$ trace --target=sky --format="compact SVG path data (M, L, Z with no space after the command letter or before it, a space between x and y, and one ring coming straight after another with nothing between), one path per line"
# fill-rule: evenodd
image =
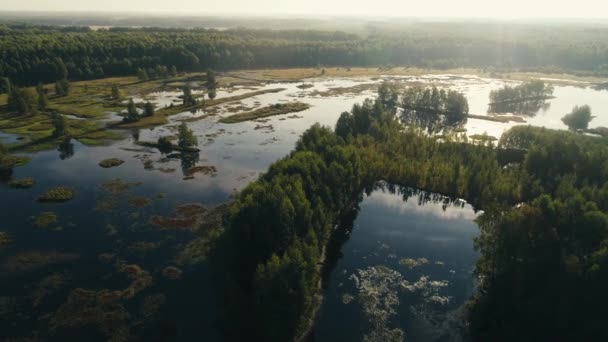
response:
M608 18L608 0L579 0L575 1L555 0L429 0L425 1L399 0L376 0L372 1L350 0L177 0L0 0L0 11L36 11L41 12L54 11L156 12L165 13L172 12L193 15L217 14L240 15L265 15L278 14L301 15L387 16L420 17L469 17L492 18Z

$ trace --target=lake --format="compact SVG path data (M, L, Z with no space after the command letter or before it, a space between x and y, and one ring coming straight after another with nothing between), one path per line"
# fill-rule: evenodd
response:
M289 153L304 130L316 122L332 127L341 113L374 94L383 78L405 84L434 84L463 91L468 98L472 114L486 114L489 91L514 82L469 76L430 75L419 77L352 78L306 80L313 86L302 90L299 83L271 83L253 87L235 87L218 91L218 98L264 89L286 88L278 93L269 93L218 106L211 112L184 113L172 117L166 126L125 132L125 138L108 146L88 147L76 141L63 149L31 153L31 163L15 169L13 179L32 177L36 183L32 189L14 189L0 182L0 201L3 205L0 229L11 241L0 249L0 331L5 337L30 336L52 337L53 341L119 339L125 336L167 336L185 340L201 336L210 341L219 340L213 286L202 251L192 251L190 243L201 237L191 229L168 228L158 224L158 216L175 220L180 205L197 203L201 213L229 201L234 194L256 179L273 162ZM316 333L319 341L356 339L372 332L366 324L360 324L361 329L348 329L367 317L357 298L367 288L363 285L387 278L401 285L386 284L386 294L398 299L400 304L386 303L395 313L388 318L385 329L399 329L411 340L432 340L437 329L453 323L461 305L475 287L471 271L476 255L472 247L472 238L477 234L471 206L442 208L442 203L418 204L417 195L404 202L401 195L384 192L379 189L364 200L350 237L330 278ZM586 85L576 86L557 86L549 107L526 119L529 124L561 129L566 128L559 119L576 104L589 104L597 117L590 126L608 126L608 117L601 114L608 109L608 91L597 91ZM175 134L175 127L186 118L199 140L201 151L197 160L184 164L178 159L135 144L133 140L156 141L159 136ZM286 101L301 101L313 105L308 110L252 122L233 124L218 123L218 118L243 109L257 108ZM75 198L67 203L40 204L35 199L47 189L56 186L69 186L77 192ZM498 137L512 125L470 118L466 125L469 135L486 133ZM179 90L150 94L146 97L160 108L178 100ZM111 169L99 168L98 163L106 158L120 158L126 163ZM213 166L218 171L190 174L191 166ZM2 133L0 139L4 143L16 142L16 136ZM78 309L86 304L91 315L83 318ZM116 113L108 113L108 120L116 120ZM215 115L191 121L206 114Z
M479 234L474 220L477 215L471 206L461 201L454 202L442 196L406 188L387 189L384 183L379 188L363 199L358 214L347 234L348 239L341 248L342 255L336 263L326 285L325 295L315 330L315 341L361 341L364 337L371 341L388 340L387 336L396 329L402 332L406 341L420 341L459 340L459 330L462 326L462 305L475 289L475 282L472 271L478 255L473 249L473 238Z

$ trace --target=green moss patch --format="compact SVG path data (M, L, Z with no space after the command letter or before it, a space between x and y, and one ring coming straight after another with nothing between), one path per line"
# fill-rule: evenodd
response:
M44 193L39 196L37 200L40 202L63 202L71 200L74 196L75 193L73 189L65 187L57 187L48 190Z
M34 224L39 228L46 228L57 223L58 221L58 217L56 213L54 212L46 211L48 212L43 212L38 215L38 216L34 218Z
M10 187L14 188L25 189L30 188L34 186L35 182L33 178L22 178L24 179L13 180L8 183Z
M124 162L123 160L115 158L109 158L111 159L106 159L99 162L99 166L103 168L110 168L119 166L123 164Z

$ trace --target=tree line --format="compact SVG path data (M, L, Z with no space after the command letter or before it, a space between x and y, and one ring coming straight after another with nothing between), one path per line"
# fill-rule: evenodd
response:
M516 40L500 35L482 37L470 31L441 27L430 31L418 30L413 34L378 33L366 36L336 32L305 30L270 30L236 29L221 31L200 29L120 28L92 31L87 28L73 29L50 26L40 27L9 23L0 29L0 76L9 77L18 85L34 85L40 82L49 83L59 79L82 80L113 76L138 75L142 79L174 74L178 71L203 71L210 68L218 70L242 68L342 66L411 66L440 68L463 67L477 67L489 69L540 69L549 66L558 70L577 70L600 75L608 72L608 39L601 32L565 30L571 34L544 39L548 34L530 29L520 34Z

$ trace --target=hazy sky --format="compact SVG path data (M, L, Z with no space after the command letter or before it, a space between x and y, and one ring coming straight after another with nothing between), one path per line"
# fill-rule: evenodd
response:
M260 14L344 15L395 16L433 16L482 17L504 17L509 18L532 17L557 18L581 18L585 17L602 18L608 17L608 0L579 0L575 1L557 0L391 0L362 1L358 0L192 0L0 0L0 10L61 11L112 11L181 12L194 15L207 14Z

